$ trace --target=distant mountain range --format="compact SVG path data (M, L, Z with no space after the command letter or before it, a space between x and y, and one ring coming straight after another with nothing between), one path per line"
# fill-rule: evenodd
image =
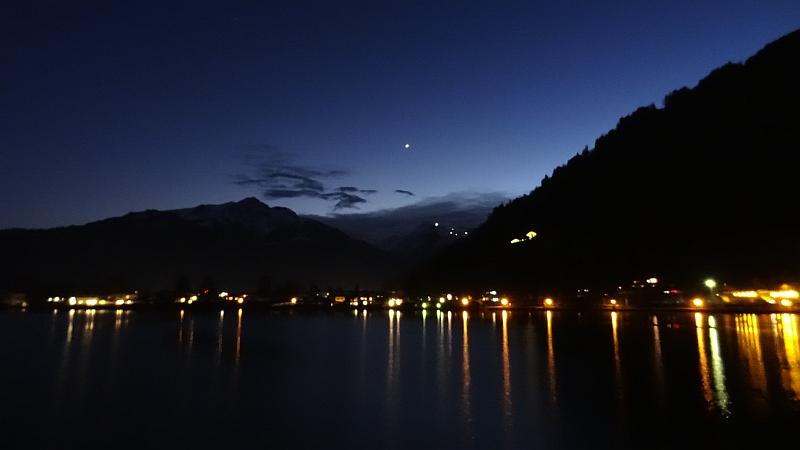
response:
M728 64L713 71L693 88L681 88L666 96L663 107L646 106L621 119L616 127L544 179L534 191L500 207L469 238L459 241L417 272L415 279L434 285L487 287L498 286L545 290L614 285L620 281L656 276L692 284L709 275L733 282L751 281L776 283L800 278L800 184L800 30L771 43L742 64Z
M331 216L308 216L311 218L327 224L343 231L350 235L416 264L448 245L467 236L469 232L485 221L492 209L509 198L502 193L475 193L461 192L439 197L429 198L414 204L394 209L387 209L369 213L342 214Z
M280 207L270 207L253 197L237 202L166 211L147 210L83 225L41 230L12 229L0 231L0 248L4 257L0 261L0 290L72 289L77 290L178 289L209 287L268 291L314 284L321 288L378 287L386 275L389 259L385 253L334 228Z

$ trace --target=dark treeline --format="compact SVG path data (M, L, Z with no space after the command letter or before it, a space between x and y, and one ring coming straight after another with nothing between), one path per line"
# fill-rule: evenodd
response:
M532 192L495 209L487 221L466 240L457 243L413 275L422 285L505 286L525 290L612 286L617 282L654 275L689 284L711 275L730 281L771 283L797 279L800 267L800 240L798 172L800 165L800 30L775 41L742 64L728 64L712 72L693 89L682 88L666 96L663 107L647 106L620 120L617 127L557 169ZM511 245L510 240L523 237L530 229L538 234L533 240Z

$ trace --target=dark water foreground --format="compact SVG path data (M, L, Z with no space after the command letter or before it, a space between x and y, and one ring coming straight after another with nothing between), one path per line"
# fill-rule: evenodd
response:
M0 312L0 448L123 448L440 448L696 448L753 448L775 443L797 445L796 427L800 421L800 317L793 315L658 313L503 312L402 314L390 311L337 313L231 312L124 312L120 311Z

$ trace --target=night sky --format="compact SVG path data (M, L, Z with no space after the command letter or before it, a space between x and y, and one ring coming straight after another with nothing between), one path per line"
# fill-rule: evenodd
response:
M659 104L671 89L693 84L715 67L729 61L741 61L768 42L800 26L800 1L730 1L552 2L411 2L199 2L70 2L4 1L0 12L0 227L41 227L79 223L136 210L177 208L258 196L271 205L284 205L304 213L367 211L395 207L455 192L520 194L533 189L546 174L615 125L618 118L649 102Z

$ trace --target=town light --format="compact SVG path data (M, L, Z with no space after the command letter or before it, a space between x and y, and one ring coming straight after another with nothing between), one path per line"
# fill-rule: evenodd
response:
M769 295L773 298L793 299L797 299L800 295L797 290L790 289L785 290L777 291L771 291Z
M548 297L544 299L544 302L543 302L546 307L551 307L555 304L554 303L553 299Z
M755 291L751 290L747 291L736 291L732 293L733 297L740 298L757 298L759 294Z
M617 300L615 299L611 299L610 298L609 303L612 305L616 306L617 304Z
M502 298L500 301L501 305L503 306L507 306L509 304L509 300L506 298Z
M428 307L428 303L427 302L423 302L421 305L422 308L424 309Z
M469 303L469 299L467 297L463 297L461 300L461 304L464 306L467 306Z
M699 298L695 298L691 301L693 306L697 307L701 307L705 304L704 303L703 299Z
M298 300L297 297L293 297L290 299L290 303L292 304L296 304Z
M717 284L717 283L714 279L710 278L704 281L704 284L707 288L712 289L716 288Z
M792 302L791 300L786 299L782 299L780 303L782 306L787 307L791 307L793 303Z

